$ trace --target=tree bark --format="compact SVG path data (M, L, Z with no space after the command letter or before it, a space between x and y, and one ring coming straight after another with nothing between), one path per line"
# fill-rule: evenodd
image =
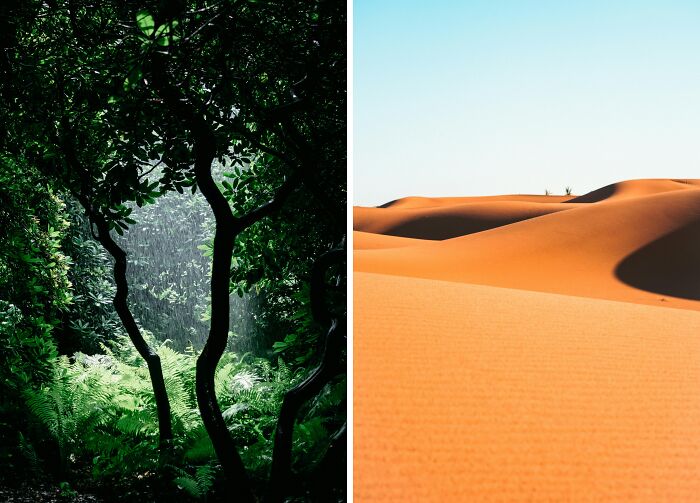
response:
M229 497L236 495L240 501L251 502L255 500L245 468L223 418L215 393L215 376L216 368L225 350L228 338L229 322L229 295L230 270L236 234L236 221L226 200L217 187L211 175L211 166L217 149L211 135L195 135L195 172L198 186L211 208L215 218L215 232L213 248L211 278L211 315L209 336L196 364L196 392L199 410L203 421L225 474Z
M278 190L274 198L240 217L235 217L227 201L212 178L211 167L217 153L216 140L211 126L193 104L186 100L177 89L168 82L165 62L161 54L153 59L154 68L153 79L154 85L171 112L191 129L193 140L194 171L197 185L211 208L215 219L215 231L212 258L211 285L211 314L209 335L196 364L196 395L201 416L225 475L227 492L235 501L254 502L255 497L242 460L223 418L215 392L215 371L228 342L229 318L229 298L230 270L236 237L249 226L280 209L285 200L299 186L299 179L296 175L287 179Z
M284 398L276 428L269 488L265 503L277 503L282 501L285 495L284 489L292 486L292 445L295 421L300 407L315 395L337 374L345 338L345 323L327 309L324 302L326 290L325 275L330 265L342 262L346 255L344 246L325 253L315 262L312 273L311 286L311 305L313 315L317 322L331 325L322 341L322 355L320 363L304 381L287 392Z
M159 427L159 443L162 456L169 450L173 437L171 414L169 401L164 380L160 358L156 352L147 344L138 327L128 306L128 285L126 277L127 261L126 253L111 237L108 224L102 216L91 211L90 217L97 227L98 233L97 237L102 246L111 254L115 261L114 268L114 277L116 285L116 292L113 302L116 311L126 330L131 341L147 365L154 393Z

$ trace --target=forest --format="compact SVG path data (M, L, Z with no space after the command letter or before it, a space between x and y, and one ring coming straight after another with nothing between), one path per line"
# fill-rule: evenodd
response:
M346 501L346 55L346 4L335 0L10 0L0 5L0 339L0 500L19 502L143 502L158 501L257 502Z

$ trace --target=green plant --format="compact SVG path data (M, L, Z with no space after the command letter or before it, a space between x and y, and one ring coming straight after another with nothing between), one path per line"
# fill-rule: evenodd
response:
M59 483L59 496L62 498L74 498L78 496L78 492L71 488L70 483L64 481Z
M124 480L155 471L159 465L157 421L154 403L147 378L147 370L142 359L124 337L95 355L76 354L74 358L57 358L51 379L38 389L30 389L25 392L28 408L36 426L33 441L39 442L43 431L57 444L64 472L82 466L90 466L96 480ZM216 373L216 390L228 429L241 448L242 457L256 484L262 486L266 481L271 460L273 434L284 393L303 378L303 372L292 368L280 358L274 363L264 359L226 353ZM174 351L166 341L157 347L171 400L175 438L174 457L169 462L173 472L173 483L195 498L205 498L218 478L222 476L213 447L199 416L194 389L194 376L197 354L191 347L185 352ZM326 387L308 406L300 417L294 445L296 464L301 471L309 471L323 454L326 443L339 424L339 410L344 410L345 382L341 379ZM28 439L23 443L28 457L37 455Z
M174 483L180 488L187 492L191 496L197 499L205 499L214 483L215 479L218 474L218 470L213 461L209 461L208 463L197 467L193 475L184 470L176 467L175 472L178 476L174 479Z
M565 189L565 194L567 195L571 195L572 193L572 188L568 186Z
M3 349L0 353L0 436L3 440L0 450L0 466L7 472L27 469L18 461L24 459L32 467L31 456L22 456L29 450L23 449L26 415L22 393L24 389L35 388L51 380L53 363L58 355L56 333L72 304L72 285L68 277L68 270L72 262L62 248L62 237L69 227L63 202L23 157L2 153L0 157L0 218L2 229L0 233L0 339Z
M100 352L101 345L111 341L123 333L123 328L112 306L112 300L116 291L111 272L112 266L105 250L92 236L85 211L76 199L67 194L62 197L66 203L66 211L70 226L64 234L62 243L64 251L71 259L71 266L68 272L68 277L73 286L73 302L71 308L67 311L57 336L60 343L60 349L63 354L72 354L76 352L95 353Z

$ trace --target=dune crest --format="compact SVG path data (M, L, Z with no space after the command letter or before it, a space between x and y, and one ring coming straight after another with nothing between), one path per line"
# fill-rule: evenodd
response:
M424 197L412 196L394 200L379 206L379 208L394 208L409 209L439 207L450 206L480 202L515 201L542 203L559 203L571 200L575 196L535 195L518 194L520 195L471 196L459 197Z
M524 220L572 208L568 203L549 203L499 200L490 202L477 202L465 203L453 206L439 206L416 209L390 208L391 209L355 207L353 213L354 229L359 231L417 239L442 240L483 231Z
M417 247L411 246L390 250L359 250L355 252L355 270L549 292L700 310L700 270L693 259L700 256L700 182L682 183L669 180L649 180L616 184L618 196L608 197L595 204L558 203L550 206L564 208L516 222ZM472 205L488 220L491 213L479 205ZM673 243L673 247L656 244L651 253L641 251L655 243ZM392 216L381 219L381 226L393 224Z
M592 203L609 200L646 196L663 192L681 190L696 189L700 188L700 180L678 179L641 179L620 182L606 186L570 200L569 203Z
M355 250L372 249L385 249L421 245L430 241L402 237L358 231L353 231L353 245Z

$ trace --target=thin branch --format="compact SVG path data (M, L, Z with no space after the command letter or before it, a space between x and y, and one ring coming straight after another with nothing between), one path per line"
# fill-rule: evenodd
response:
M186 45L193 37L203 30L227 11L223 9L217 13L207 20L202 25L189 35L181 42Z
M153 171L159 166L163 163L163 159L161 158L156 164L151 167L151 169L146 172L141 174L138 178L139 182L140 181L149 174Z
M282 184L273 198L267 202L262 204L256 208L236 219L239 228L238 232L244 230L263 218L279 210L283 205L288 196L296 190L300 184L300 179L299 175L295 173Z

